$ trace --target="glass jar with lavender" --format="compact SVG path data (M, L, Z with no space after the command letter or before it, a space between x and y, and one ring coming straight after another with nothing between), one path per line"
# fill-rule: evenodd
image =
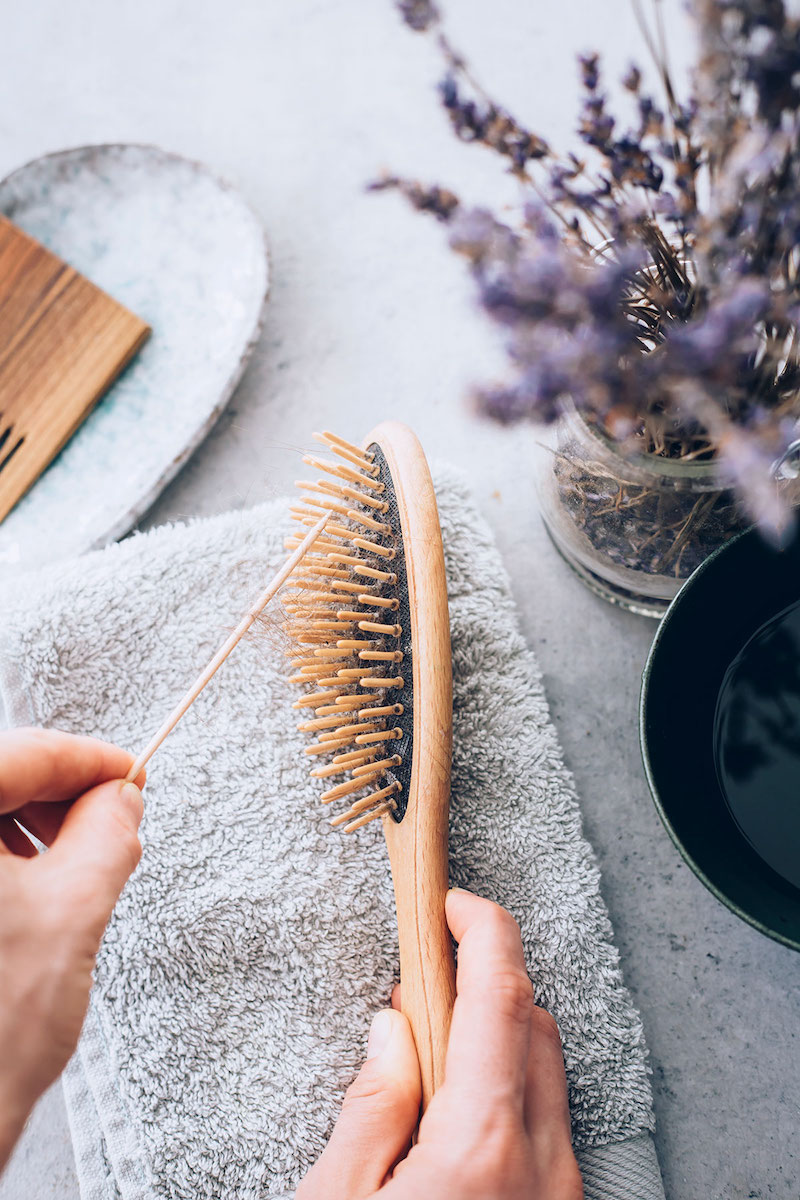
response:
M552 541L566 562L593 591L614 603L642 615L660 617L684 581L709 554L748 525L730 489L721 488L713 463L664 458L654 454L623 456L613 441L571 409L561 418L549 448L543 449L538 466L537 483L542 516Z

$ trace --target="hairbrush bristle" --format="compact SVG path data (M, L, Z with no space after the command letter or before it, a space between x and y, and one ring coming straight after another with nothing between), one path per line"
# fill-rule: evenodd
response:
M286 630L293 643L290 679L310 689L292 707L313 712L297 728L317 738L304 752L315 760L311 776L332 781L320 797L322 804L342 801L349 806L330 822L349 832L386 813L400 818L405 806L412 745L411 641L402 536L389 471L379 447L361 448L327 431L312 436L337 458L330 460L307 455L302 461L334 478L298 481L302 501L290 507L292 519L310 528L326 510L332 519L290 578L284 600ZM301 539L290 536L286 547L295 548ZM331 755L331 762L319 764L319 756Z

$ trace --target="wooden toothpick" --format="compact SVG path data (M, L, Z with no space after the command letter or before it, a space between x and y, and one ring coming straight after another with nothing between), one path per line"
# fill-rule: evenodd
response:
M131 767L126 777L126 781L133 781L228 656L304 556L330 519L331 513L327 511L311 529L258 598L239 624L215 654L199 677L170 714Z

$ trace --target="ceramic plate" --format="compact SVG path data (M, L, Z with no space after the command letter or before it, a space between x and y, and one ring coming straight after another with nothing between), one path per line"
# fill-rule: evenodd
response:
M32 161L0 182L0 211L150 324L154 332L146 345L36 484L0 526L0 567L31 567L101 546L129 531L206 435L229 399L258 337L268 286L268 263L263 231L257 218L239 194L201 165L151 146L102 145L64 151Z

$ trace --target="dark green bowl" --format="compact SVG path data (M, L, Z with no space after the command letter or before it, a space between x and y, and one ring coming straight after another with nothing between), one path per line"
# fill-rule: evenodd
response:
M717 779L713 751L714 715L720 684L731 661L758 627L800 598L800 534L779 551L769 547L755 530L748 530L716 552L695 571L672 602L659 626L644 669L640 707L640 740L645 771L656 807L677 848L702 882L737 915L767 935L794 949L800 949L800 891L767 866L744 838L729 811Z

